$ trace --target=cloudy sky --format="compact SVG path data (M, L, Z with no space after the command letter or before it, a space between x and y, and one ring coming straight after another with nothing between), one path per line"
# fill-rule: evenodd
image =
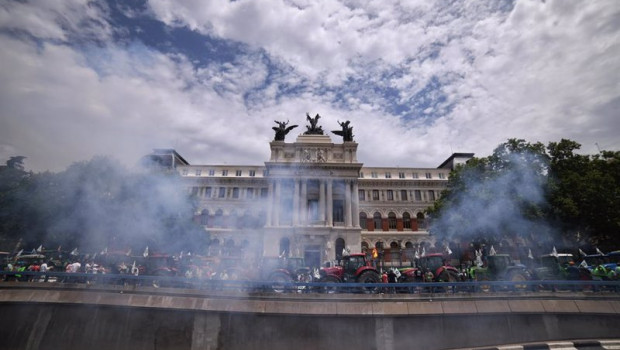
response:
M306 128L306 113L321 115L320 124L326 130L339 130L338 121L350 120L358 147L358 160L369 166L436 167L453 152L473 152L482 158L510 137L546 143L567 137L582 144L583 153L620 149L620 0L429 1L283 0L114 0L0 1L0 163L15 155L26 156L25 167L35 171L60 171L76 161L88 160L97 155L109 155L130 166L153 148L174 148L192 164L237 164L258 165L268 160L275 119L300 125L287 136L289 143ZM342 138L329 133L335 143Z

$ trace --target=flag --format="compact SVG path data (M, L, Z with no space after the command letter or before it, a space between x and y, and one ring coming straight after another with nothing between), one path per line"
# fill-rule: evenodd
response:
M78 255L78 249L76 248L73 250L72 250L70 254L73 255L73 256Z
M32 255L33 253L33 255L37 253L35 249L33 248L31 252Z
M489 256L493 256L496 255L496 252L493 246L492 245L489 251Z
M476 265L479 267L483 266L482 256L482 252L480 250L476 250L475 252L476 256L475 262L476 260Z
M580 255L584 256L588 255L581 249L579 249L579 251Z
M346 249L344 247L342 251L342 256L347 256L348 254Z
M580 264L581 267L586 268L588 267L586 260L583 260Z
M102 255L106 255L108 251L108 250L107 246L106 248L104 248L103 252L102 250L100 254Z
M528 248L528 258L530 259L534 259L533 255L530 248L529 250Z
M606 255L600 250L599 250L598 246L596 249L597 254L604 255Z
M22 256L20 255L23 253L23 249L22 249L17 253L16 257Z
M131 247L127 252L126 255L126 256L130 256L132 251Z
M283 258L285 255L285 251L281 251L283 252L279 255L279 258Z
M452 252L450 248L448 243L446 246L446 251L449 256L450 254L451 256Z
M149 254L149 250L147 245L143 253L143 256L146 258Z
M40 253L43 251L43 248L41 244L37 249L37 252Z
M558 254L555 246L554 245L552 251L551 255L555 257L558 257Z
M414 256L415 259L419 259L420 258L420 254L419 250L416 250Z
M423 247L421 255L421 257L425 257L426 255L425 247Z

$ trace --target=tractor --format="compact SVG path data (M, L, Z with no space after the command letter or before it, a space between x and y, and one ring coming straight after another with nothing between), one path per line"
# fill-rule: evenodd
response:
M482 266L474 265L468 269L468 276L471 281L503 281L522 282L530 279L530 274L525 265L515 263L509 254L495 254L486 257L486 264ZM489 285L485 284L481 284L480 289L486 292L491 289ZM528 287L524 284L515 284L515 288L522 290Z
M440 253L432 253L416 259L415 267L400 268L401 276L398 282L457 282L459 279L459 271L454 267L447 264L446 263L444 255Z
M307 267L303 258L290 257L288 258L263 258L260 270L260 280L273 282L272 286L273 292L280 293L290 291L290 288L287 289L285 283L301 282L308 283L313 281L311 268ZM306 286L299 286L294 289L300 292L307 291Z
M320 276L319 282L326 283L381 283L381 277L378 271L366 259L365 253L358 253L343 256L339 265L327 267L322 267L319 272ZM376 293L380 289L377 287L368 287L363 290L370 293ZM335 292L335 289L327 287L322 289L325 292L331 293Z

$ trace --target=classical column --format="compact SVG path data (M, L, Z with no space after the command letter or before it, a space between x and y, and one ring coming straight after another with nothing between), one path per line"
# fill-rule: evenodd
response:
M351 211L352 207L351 200L351 180L347 179L346 181L345 179L345 227L350 227L352 224L352 218Z
M280 222L281 200L281 181L282 180L279 179L275 180L275 192L274 205L275 209L274 214L274 226L280 226Z
M268 226L273 226L273 214L274 206L273 201L274 201L273 197L274 197L273 181L269 181L268 192L267 204L268 206L267 215L267 219L266 221Z
M359 219L359 193L358 182L357 180L353 180L353 187L352 191L353 201L352 212L353 226L357 228L360 226Z
M299 194L300 184L300 179L295 179L294 191L293 198L293 226L295 226L299 225L299 204L300 198Z
M327 225L329 226L333 226L333 180L329 179L327 183Z
M302 179L301 182L301 211L300 216L302 225L307 225L307 179Z
M326 209L325 200L325 181L324 179L320 179L319 194L319 218L318 218L324 225L325 219L325 207Z

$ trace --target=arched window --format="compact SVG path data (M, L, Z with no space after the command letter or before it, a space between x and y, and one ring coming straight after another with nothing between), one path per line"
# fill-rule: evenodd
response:
M400 254L401 254L400 250L400 246L398 242L392 242L390 245L390 260L394 262L400 261Z
M223 225L223 213L222 209L218 209L215 214L214 222L214 226L217 227L222 227Z
M389 229L396 229L397 225L396 214L392 212L391 211L388 215L388 225Z
M423 213L418 213L416 216L418 224L418 226L420 229L424 229L426 228L425 217Z
M412 229L411 222L411 216L409 212L404 212L403 215L403 228L406 229Z
M364 253L368 252L369 246L370 245L366 242L364 240L361 244L361 251Z
M373 219L375 230L382 230L382 220L381 215L379 212L375 212L373 215Z
M367 228L367 214L363 212L362 211L359 215L359 219L360 227L364 230L368 229Z
M240 224L239 216L236 210L232 210L228 218L226 227L237 228L241 227L241 222Z
M225 242L223 251L225 255L232 256L230 255L235 255L235 244L233 240L231 239L229 239Z
M290 241L287 237L283 237L280 241L280 245L279 254L283 256L284 257L289 257L290 253Z
M336 260L341 260L343 255L343 251L345 247L345 243L344 239L340 238L337 238L335 242L335 252Z
M200 220L201 225L207 225L208 223L208 219L209 213L207 209L204 209L201 211Z

